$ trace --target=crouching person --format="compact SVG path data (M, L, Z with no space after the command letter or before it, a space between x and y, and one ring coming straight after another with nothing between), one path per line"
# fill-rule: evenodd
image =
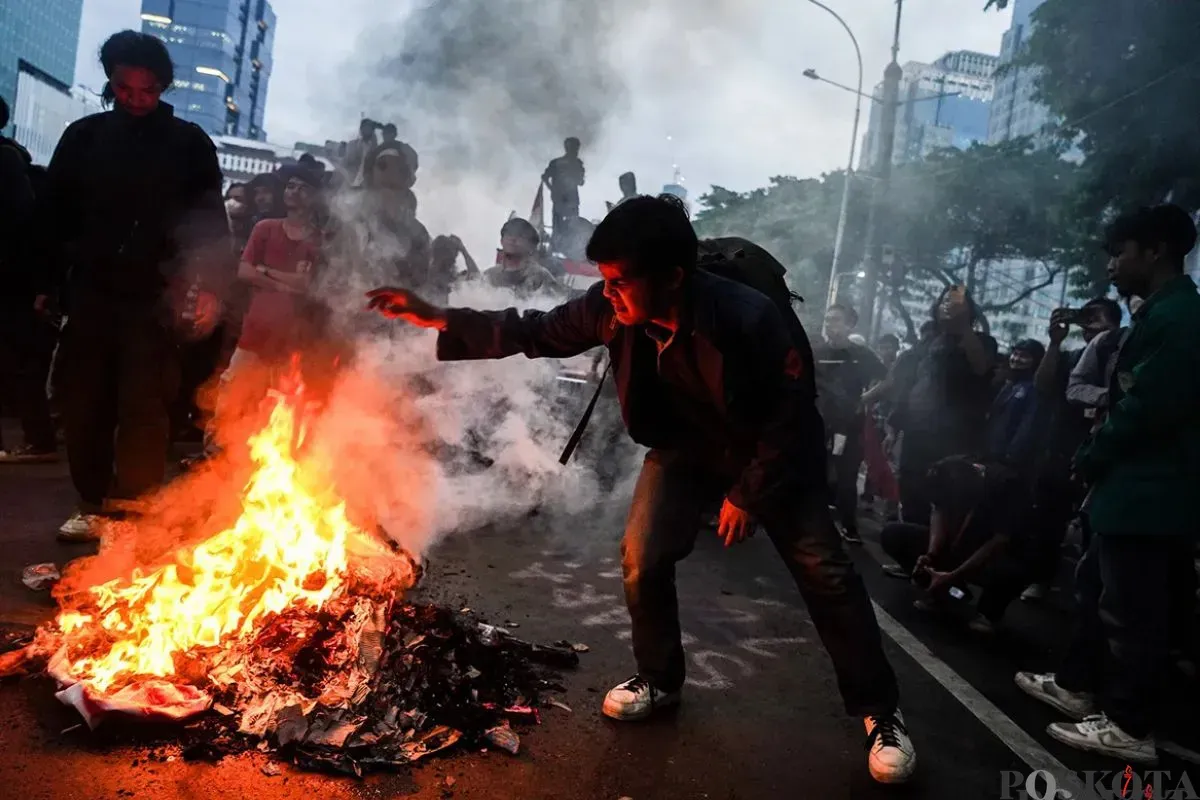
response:
M899 710L896 679L884 653L871 602L833 524L827 504L823 423L816 409L811 350L802 332L790 333L781 309L766 295L698 267L699 245L684 208L673 198L636 197L614 208L596 229L586 252L604 277L583 295L547 312L487 311L438 308L399 288L370 292L371 307L388 316L439 331L437 351L441 360L495 359L513 356L568 358L604 345L609 351L623 417L632 438L649 449L636 487L622 545L624 582L638 672L609 691L602 712L617 720L638 720L680 701L686 673L675 582L675 565L692 551L706 504L723 497L718 533L729 546L744 540L760 521L797 584L833 663L846 711L866 721L870 772L879 782L896 783L909 779L917 761Z
M932 505L930 527L899 522L887 525L881 533L882 547L926 595L915 603L922 611L948 606L952 600L966 601L972 584L983 588L969 627L976 632L992 633L1009 605L1029 583L1030 567L1022 555L1020 515L1028 506L1018 474L999 464L977 462L965 456L956 456L937 462L928 474Z

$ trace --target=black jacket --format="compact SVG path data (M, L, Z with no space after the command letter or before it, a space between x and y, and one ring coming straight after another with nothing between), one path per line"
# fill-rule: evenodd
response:
M181 278L201 277L213 290L222 291L233 276L228 223L221 192L222 178L213 143L200 127L175 117L171 106L164 103L145 118L135 118L118 109L88 116L70 125L62 135L48 169L46 198L39 205L40 238L47 250L39 277L41 293L54 294L69 281L69 294L98 294L118 299L157 302L168 289L180 290Z
M712 405L725 423L728 463L739 473L728 498L738 507L760 514L802 494L825 489L824 430L804 364L812 363L807 341L794 343L781 316L770 299L747 287L700 271L690 279L688 287L696 363L711 394ZM670 413L657 370L657 348L643 328L619 325L603 292L603 283L594 284L584 295L547 312L449 310L446 328L437 339L439 360L495 359L522 353L531 358L569 358L603 344L608 348L624 420L632 438L644 446L660 449L680 449L688 432L679 429Z
M34 195L30 175L31 158L27 150L16 142L0 135L0 301L18 301L32 305L32 295L28 290L30 225L33 219L34 207Z

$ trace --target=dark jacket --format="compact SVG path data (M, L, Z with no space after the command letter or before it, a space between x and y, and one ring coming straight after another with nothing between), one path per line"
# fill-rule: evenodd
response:
M28 246L31 239L30 228L34 212L34 194L30 174L32 160L27 150L16 142L0 135L0 300L27 302L32 303L29 281L30 268Z
M62 135L48 168L46 200L38 204L47 268L41 275L41 293L51 294L67 285L70 294L93 295L151 303L159 301L167 290L186 291L181 279L202 278L212 289L222 292L234 275L227 218L221 193L222 178L213 143L200 127L175 117L171 106L165 103L145 118L135 118L118 109L86 117L70 125Z
M824 489L825 469L824 429L815 406L812 382L803 365L812 363L808 342L795 342L771 300L746 286L699 271L688 282L693 351L716 417L723 421L727 448L724 461L737 475L728 499L739 507L760 515L788 499ZM449 310L447 327L438 338L438 358L444 360L502 358L521 353L531 358L569 358L601 345L608 348L624 421L633 440L653 449L683 449L689 441L671 411L658 373L656 345L642 328L619 325L603 292L603 283L594 284L584 295L546 312Z
M1182 274L1145 301L1133 318L1132 328L1119 353L1109 389L1109 411L1105 421L1076 457L1076 471L1094 487L1087 506L1092 528L1099 534L1192 535L1197 531L1194 494L1200 482L1200 346L1200 296L1192 279Z
M988 420L986 450L989 457L1000 463L1016 468L1028 467L1034 462L1039 446L1044 446L1045 442L1039 440L1041 412L1032 374L1019 380L1008 381L1001 389L993 402Z

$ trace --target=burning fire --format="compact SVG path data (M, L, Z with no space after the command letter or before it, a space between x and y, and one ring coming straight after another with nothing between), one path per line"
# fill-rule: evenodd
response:
M254 470L245 488L241 514L232 526L192 548L177 551L174 562L146 574L136 570L129 579L118 579L90 588L88 601L81 610L63 612L57 617L64 644L66 676L101 693L135 678L168 678L177 674L177 657L195 648L218 648L252 635L265 616L298 605L319 609L340 590L347 578L347 541L366 534L348 520L345 505L318 476L321 472L296 458L306 430L298 416L296 397L279 396L266 426L249 440Z

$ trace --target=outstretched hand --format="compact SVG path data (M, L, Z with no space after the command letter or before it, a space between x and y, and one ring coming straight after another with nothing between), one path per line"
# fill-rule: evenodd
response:
M413 325L420 327L444 330L446 326L446 317L445 310L426 302L409 290L397 288L384 287L367 292L368 303L367 308L377 312L390 319L401 319Z

